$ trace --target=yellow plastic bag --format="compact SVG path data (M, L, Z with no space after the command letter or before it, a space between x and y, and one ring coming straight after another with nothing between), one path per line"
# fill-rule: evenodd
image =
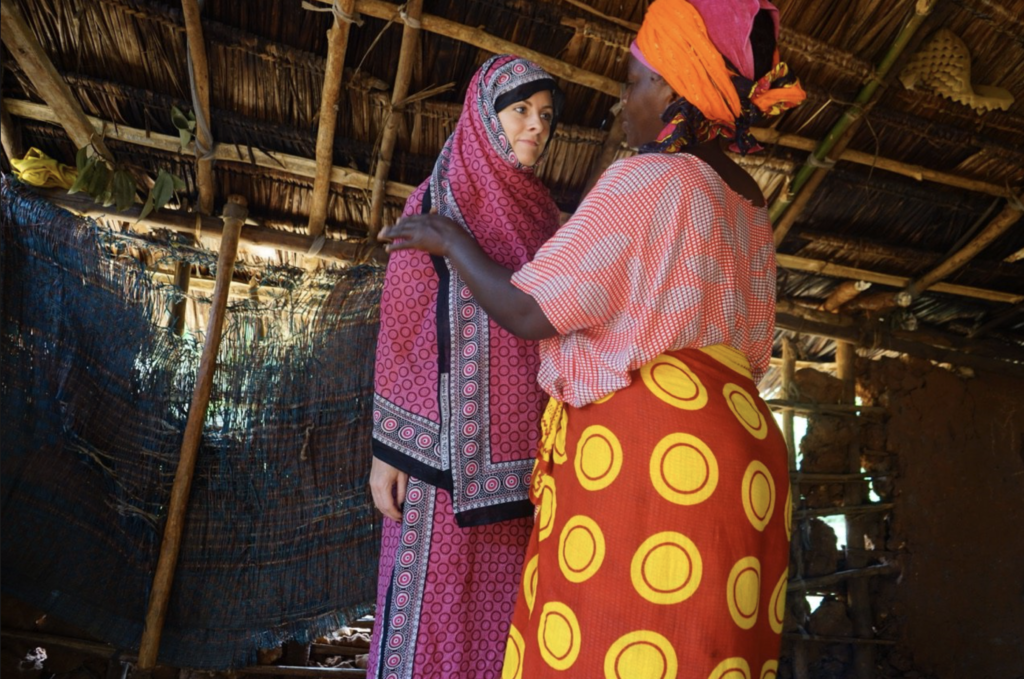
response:
M14 170L14 174L22 181L31 185L44 188L59 188L70 189L77 177L77 169L73 166L67 165L49 157L38 149L33 147L25 155L22 159L12 159L11 164Z

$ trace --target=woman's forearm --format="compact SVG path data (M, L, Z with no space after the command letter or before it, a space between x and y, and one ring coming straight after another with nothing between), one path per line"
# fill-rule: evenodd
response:
M477 301L493 320L514 335L528 339L541 339L554 336L557 332L534 299L514 286L510 280L513 272L490 259L472 236L454 221L435 214L421 214L403 218L397 224L386 226L379 235L380 240L391 241L386 247L389 252L405 249L413 249L448 258L452 265L467 285Z
M513 272L490 259L473 239L465 238L451 244L447 257L467 285L477 301L494 321L514 335L527 339L541 339L554 336L557 332L533 297L515 287L511 282Z

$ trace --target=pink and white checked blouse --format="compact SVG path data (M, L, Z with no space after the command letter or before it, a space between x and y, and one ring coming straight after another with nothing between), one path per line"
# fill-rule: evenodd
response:
M541 342L541 363L538 380L543 389L557 399L579 408L631 383L629 374L666 350L728 344L748 356L755 383L766 373L771 353L775 313L776 269L772 232L766 208L755 206L728 187L715 171L695 156L687 154L643 154L615 162L605 173L571 218L511 280L515 286L534 297L559 335Z

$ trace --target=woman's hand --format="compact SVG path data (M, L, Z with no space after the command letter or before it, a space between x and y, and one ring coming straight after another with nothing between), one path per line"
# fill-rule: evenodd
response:
M413 215L401 219L395 224L384 227L378 235L379 240L391 242L385 248L387 252L405 249L413 249L423 251L433 255L448 256L456 248L458 243L465 241L475 242L470 235L458 224L452 220L432 212L433 213Z
M375 505L383 515L398 522L402 521L402 507L404 503L409 475L375 457L372 460L369 484Z

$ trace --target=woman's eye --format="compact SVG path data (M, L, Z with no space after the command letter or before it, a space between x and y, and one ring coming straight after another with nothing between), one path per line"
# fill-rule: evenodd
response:
M515 106L514 111L521 114L525 114L526 110L527 109L523 106Z
M553 114L546 112L541 114L541 118L546 121L550 122L553 118Z

